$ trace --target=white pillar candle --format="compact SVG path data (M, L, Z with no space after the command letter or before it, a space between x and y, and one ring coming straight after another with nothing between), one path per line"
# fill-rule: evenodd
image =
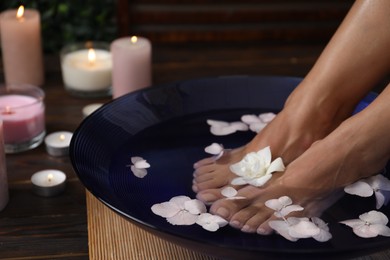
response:
M28 83L33 85L42 86L44 82L43 56L42 52L41 39L40 14L37 10L26 9L22 15L20 11L18 17L17 15L18 9L4 11L0 15L0 27L2 52L5 78L6 83Z
M113 99L128 93L151 85L152 81L151 64L152 47L150 42L147 38L133 36L131 37L120 38L114 41L111 45L111 51L113 58Z
M7 204L9 199L8 186L7 172L6 170L5 153L3 139L3 131L2 122L0 118L0 211L2 211Z
M52 169L48 169L37 172L32 175L31 180L33 187L33 192L40 196L49 197L58 195L64 191L65 187L66 176L64 172L57 170Z
M61 53L61 61L62 75L65 87L71 93L78 96L94 97L99 96L106 96L110 94L112 82L112 59L110 51L108 50L109 46L102 43L87 43L85 44L75 44L64 47Z
M50 134L46 136L44 141L46 146L46 149L49 154L53 156L65 156L69 154L69 147L72 137L73 133L66 131L58 131L60 132L55 132Z

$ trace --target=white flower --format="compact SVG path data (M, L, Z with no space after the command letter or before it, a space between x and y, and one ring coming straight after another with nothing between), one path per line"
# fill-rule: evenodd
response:
M363 197L369 197L375 194L376 200L376 209L378 209L388 202L389 198L390 184L390 180L384 176L379 174L363 180L361 180L356 182L352 184L345 187L344 190L346 193Z
M382 213L378 211L372 210L372 211L359 215L359 219L354 219L342 221L340 223L344 224L352 228L354 233L360 237L367 238L375 237L379 235L386 236L390 236L390 228L385 225L388 223L388 218Z
M230 170L238 176L240 176L232 180L231 185L241 185L248 184L259 187L263 185L272 177L272 173L278 171L284 171L285 167L281 158L280 157L271 162L271 155L270 146L264 148L257 152L252 152L245 155L243 159L239 162L230 166Z
M290 224L290 226L288 231L290 236L296 238L300 239L301 238L307 238L315 236L319 234L321 230L320 229L317 225L312 222L307 218L288 218L287 220Z
M210 154L215 155L215 160L217 160L222 156L224 152L224 148L221 144L213 143L212 144L208 146L205 148L205 152Z
M201 213L197 219L196 223L201 226L206 230L213 232L217 231L220 227L223 227L227 225L228 223L229 222L219 216L210 214L211 213Z
M237 191L237 190L230 186L229 186L227 187L226 187L221 190L221 194L228 200L234 200L241 199L245 199L245 197L241 196L236 196L238 192Z
M141 178L145 177L147 174L147 168L150 168L150 164L144 159L142 157L134 156L136 157L131 157L132 166L131 164L130 166L131 170L136 177Z
M167 202L155 204L151 207L153 213L162 217L166 218L168 222L174 225L190 225L195 224L197 220L199 215L206 212L206 207L200 200L192 199L186 196L177 196L172 198Z
M277 217L282 218L286 216L290 213L296 211L302 211L303 209L304 208L298 205L293 205L292 202L291 198L287 196L283 196L278 199L272 199L265 202L265 205L270 208L274 210L275 210L274 215Z
M249 129L254 132L259 133L269 122L273 120L273 119L276 115L275 114L270 112L271 113L263 113L257 116L252 114L244 115L241 117L241 121L249 125Z
M325 242L331 239L332 237L331 233L329 232L329 228L327 224L321 219L317 217L314 217L310 220L320 229L320 233L316 235L313 236L314 239L320 242Z
M216 120L210 120L210 119L206 122L211 126L210 128L210 132L214 135L218 136L222 136L232 134L236 132L237 131L246 131L248 130L248 126L244 123L239 121L235 122L228 123L228 122Z

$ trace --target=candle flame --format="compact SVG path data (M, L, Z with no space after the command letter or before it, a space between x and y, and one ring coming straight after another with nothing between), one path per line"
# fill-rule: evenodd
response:
M136 37L138 36L132 36L131 39L130 38L132 44L138 43L137 42L138 38Z
M54 174L49 173L51 174L48 174L47 178L48 182L51 182L54 176L52 175Z
M65 135L63 134L62 133L59 137L60 141L64 141L65 139Z
M90 48L88 51L88 58L89 64L93 65L95 63L96 59L96 53L94 49Z
M22 19L24 15L24 6L22 5L18 8L16 16L18 20L19 19Z

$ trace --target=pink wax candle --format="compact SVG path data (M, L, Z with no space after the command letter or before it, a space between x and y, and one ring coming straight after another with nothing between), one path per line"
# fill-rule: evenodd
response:
M44 114L45 108L43 102L43 91L36 87L28 85L23 85L19 87L15 86L11 87L0 93L0 118L3 122L3 129L5 148L6 152L12 153L34 148L42 142L45 132L45 118Z
M17 9L4 11L0 15L0 27L2 51L3 62L6 84L12 84L26 83L39 86L43 85L44 81L43 59L42 54L40 19L40 15L38 11L29 9L23 11L23 13Z
M113 61L112 82L113 99L144 87L150 86L152 81L151 78L151 55L152 49L150 41L146 38L133 36L134 37L126 37L115 40L111 45L111 52Z
M1 119L0 121L0 211L4 209L4 208L7 204L9 199L8 186L7 174L6 170L5 157L5 153L3 139L3 125Z

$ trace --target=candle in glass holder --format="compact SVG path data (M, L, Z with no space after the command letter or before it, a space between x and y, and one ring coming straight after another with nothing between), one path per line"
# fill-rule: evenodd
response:
M113 58L113 73L112 78L113 84L113 99L128 93L151 85L152 81L151 64L152 56L151 58L152 48L151 43L147 38L133 36L131 37L126 37L115 40L111 45L111 51Z
M94 97L107 96L111 94L112 76L112 61L111 54L109 50L109 45L105 43L95 42L88 42L83 44L79 43L69 45L64 47L61 51L61 63L62 75L65 87L68 92L76 96L85 97Z
M35 86L23 84L25 85L8 85L5 87L0 87L0 118L3 122L3 133L6 153L15 153L28 150L36 147L42 142L45 134L45 107L43 102L44 96L43 90Z
M6 169L5 154L3 139L3 129L2 124L3 126L1 119L0 120L0 212L4 209L7 204L9 199L8 186L8 182Z
M50 134L46 136L44 142L45 140L46 149L49 154L53 156L65 156L69 154L69 147L71 139L73 134L71 132L65 131L61 131L59 132L55 132Z
M66 176L64 172L57 170L52 169L48 169L37 172L32 175L31 180L33 188L34 193L40 196L46 197L50 197L58 195L64 191L66 182Z
M17 9L4 11L0 15L0 27L2 52L5 80L7 84L15 84L26 83L39 86L42 86L44 82L43 58L41 42L40 13L37 10L29 9L24 10L23 5Z

